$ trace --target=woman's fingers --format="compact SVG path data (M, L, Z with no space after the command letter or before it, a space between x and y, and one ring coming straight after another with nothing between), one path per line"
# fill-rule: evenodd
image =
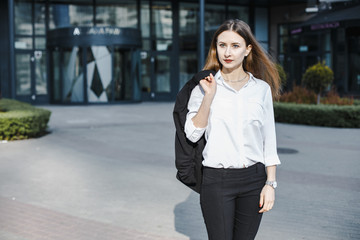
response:
M270 211L272 208L273 204L269 203L265 201L263 208L258 212L261 213L262 213Z
M210 75L206 77L199 82L202 88L204 89L205 93L211 94L215 94L216 90L216 82L212 74L210 74Z
M260 208L264 206L264 195L262 194L260 194L260 199L259 206Z
M274 202L270 201L265 201L263 208L259 211L262 212L266 212L271 210L274 204Z
M259 206L263 208L261 209L260 209L259 213L263 213L269 211L273 208L275 200L275 190L271 187L267 185L265 185L260 195L260 199Z
M211 72L210 75L207 77L211 80L209 81L214 81L214 77Z
M209 82L209 83L213 83L214 82L214 78L212 74L210 72L210 75L206 77L205 76L205 80Z
M270 201L266 201L266 199L263 207L259 212L260 213L266 212L271 210L274 204L274 202Z

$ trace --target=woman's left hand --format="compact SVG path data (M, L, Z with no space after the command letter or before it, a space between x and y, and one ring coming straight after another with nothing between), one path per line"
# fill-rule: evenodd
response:
M259 212L259 213L263 213L268 211L272 209L275 201L275 190L272 186L268 185L265 185L262 190L260 196L260 198L259 207L263 207L262 208Z

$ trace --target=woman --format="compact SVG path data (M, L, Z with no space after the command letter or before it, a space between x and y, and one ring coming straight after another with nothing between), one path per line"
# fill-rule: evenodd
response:
M185 131L187 138L193 142L197 142L204 133L207 142L203 152L203 180L200 193L200 202L208 234L210 240L254 239L261 221L262 213L269 211L274 206L276 182L276 165L280 164L277 152L272 96L277 97L279 93L279 77L274 64L267 56L252 34L250 28L245 22L238 20L228 20L222 24L214 34L204 69L217 71L215 76L211 75L202 80L192 91L188 105L189 110L185 125Z

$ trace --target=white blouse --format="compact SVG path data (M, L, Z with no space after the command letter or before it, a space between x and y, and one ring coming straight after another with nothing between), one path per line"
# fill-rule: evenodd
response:
M207 142L203 152L203 165L208 167L219 168L241 168L248 167L258 162L262 162L266 166L279 165L280 161L277 154L275 126L271 88L265 81L255 78L249 71L250 78L248 82L238 91L229 86L224 80L219 70L214 77L217 83L217 90L211 106L207 127L203 128L196 128L193 123L192 118L196 115L204 97L204 92L199 84L193 90L189 99L187 119L185 125L185 132L188 139L193 142L197 142L205 132Z

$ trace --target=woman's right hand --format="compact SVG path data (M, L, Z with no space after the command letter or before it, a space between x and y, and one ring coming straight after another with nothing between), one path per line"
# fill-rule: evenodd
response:
M214 96L216 92L217 84L215 80L213 75L210 72L210 75L206 77L199 82L205 93L205 95L210 95L208 96L214 97Z
M202 100L202 102L199 109L197 113L192 119L194 126L198 128L203 128L207 127L210 110L210 108L216 92L217 84L212 74L210 74L210 75L201 80L200 81L199 83L203 89L205 93L205 95Z

